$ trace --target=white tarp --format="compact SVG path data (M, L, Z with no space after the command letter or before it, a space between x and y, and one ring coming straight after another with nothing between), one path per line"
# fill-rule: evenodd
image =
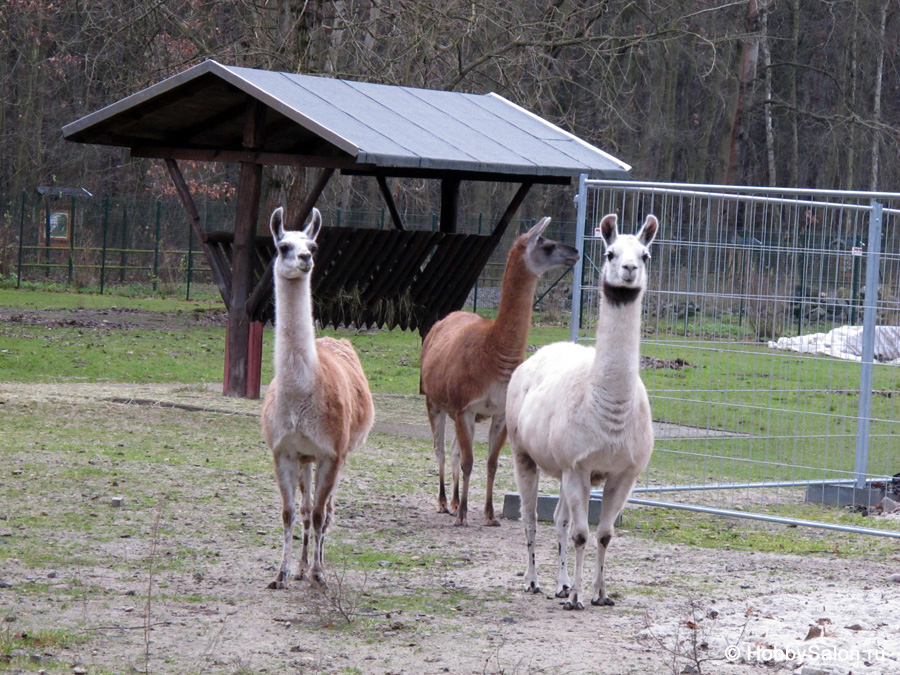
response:
M785 337L768 343L768 348L829 356L860 362L862 353L862 326L841 326L827 333L819 333L789 338ZM900 365L900 326L876 326L875 331L874 360Z

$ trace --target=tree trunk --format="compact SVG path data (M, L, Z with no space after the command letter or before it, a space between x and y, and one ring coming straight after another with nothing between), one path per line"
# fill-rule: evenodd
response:
M881 123L882 113L882 95L887 15L889 0L881 0L879 10L879 30L877 47L876 68L874 87L873 111L872 120L877 125ZM879 179L880 147L881 131L876 128L873 134L871 152L872 158L870 188L873 192L877 190Z
M760 44L762 51L765 74L765 101L764 106L765 130L768 182L770 186L777 186L777 179L775 156L775 137L772 111L773 89L773 80L771 51L768 38L768 28L769 0L760 0Z
M744 103L747 90L755 79L759 52L759 16L757 0L748 0L747 29L748 35L742 42L737 85L724 119L724 132L720 143L719 164L720 175L726 184L732 184L737 177L737 171L741 153L742 123Z
M798 81L799 46L800 36L800 0L791 0L790 7L792 22L792 33L791 37L792 53L792 64L789 70L789 92L790 120L789 175L788 186L797 188L799 180L799 156Z

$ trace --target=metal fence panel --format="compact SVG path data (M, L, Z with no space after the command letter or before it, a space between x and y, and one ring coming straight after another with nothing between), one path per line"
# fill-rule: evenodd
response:
M871 528L851 524L850 529L900 536L897 517L879 514L883 495L900 500L900 418L900 274L900 194L786 190L582 180L576 237L583 236L584 263L573 293L573 338L593 341L598 309L602 242L592 228L606 213L617 212L623 231L635 230L648 212L657 215L662 226L654 244L649 288L644 300L642 374L652 401L657 437L653 458L631 501L800 524L820 524L826 504L872 514ZM849 358L829 356L846 341L857 353ZM841 529L839 511L830 513L828 527Z

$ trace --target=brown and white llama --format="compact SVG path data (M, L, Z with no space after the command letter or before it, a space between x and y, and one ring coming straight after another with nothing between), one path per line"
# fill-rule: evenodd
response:
M560 342L542 348L516 371L508 387L507 420L527 546L526 593L540 593L535 564L536 509L540 471L560 480L559 501L554 515L559 557L556 597L567 598L565 609L583 609L582 582L583 561L588 534L588 509L591 486L605 481L600 519L596 532L598 558L590 602L595 605L614 605L605 588L604 564L615 521L626 502L637 478L647 465L653 449L654 437L649 400L638 370L642 296L647 284L647 265L650 258L649 247L658 230L658 220L649 214L637 235L618 235L616 214L608 214L599 224L606 248L606 260L601 272L601 295L595 347ZM574 583L570 586L566 563L567 538L570 525L576 556Z
M295 579L305 579L309 573L313 581L324 585L324 546L326 533L333 516L333 497L348 453L364 443L374 421L374 407L367 380L357 355L349 341L315 337L310 283L317 246L315 241L322 224L321 214L314 207L310 223L301 231L283 231L283 209L279 207L271 216L270 227L277 251L274 267L275 303L275 376L267 390L262 410L262 433L273 454L277 482L282 496L283 547L281 564L276 578L268 587L281 589L291 576L291 549L295 510L295 491L299 485L301 496L300 513L303 523L302 554ZM313 537L313 563L309 566L310 533ZM315 487L313 491L313 468L315 464Z
M421 355L420 393L425 395L439 473L439 512L456 513L455 525L467 526L467 499L473 459L474 422L491 417L484 516L486 525L500 525L494 514L492 495L499 455L506 438L505 403L507 386L514 370L524 360L535 292L539 277L550 270L574 265L580 256L576 248L544 238L542 234L551 220L546 216L527 232L516 239L509 253L503 278L500 304L496 318L492 320L464 311L453 312L434 325L424 340ZM448 415L453 419L456 435L452 451L453 481L453 499L448 510L445 486L445 426ZM460 470L462 474L462 492L459 486Z

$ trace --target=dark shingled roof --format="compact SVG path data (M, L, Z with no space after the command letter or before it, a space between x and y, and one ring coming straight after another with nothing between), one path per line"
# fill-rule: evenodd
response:
M627 178L630 166L496 94L481 95L393 86L228 66L209 60L63 127L64 137L71 141L129 147L137 156L166 156L162 148L202 152L248 153L242 144L246 103L254 97L268 108L262 144L252 150L263 163L297 163L296 156L331 158L335 168L369 174L426 176L432 172L457 172L465 179L526 179L536 182L564 182L583 173L593 178Z

